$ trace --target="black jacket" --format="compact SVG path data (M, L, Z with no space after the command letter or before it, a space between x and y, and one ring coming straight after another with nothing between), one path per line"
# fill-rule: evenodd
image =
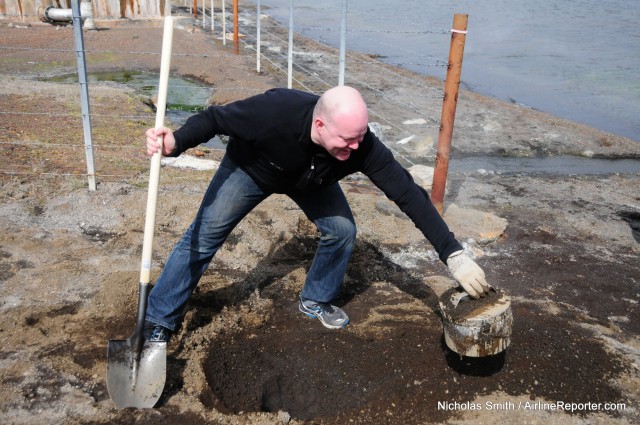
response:
M176 143L175 156L220 134L230 136L227 153L230 159L245 170L264 190L276 193L291 193L299 191L312 191L316 188L332 184L352 173L362 172L409 216L435 248L443 262L452 252L462 249L432 204L426 191L416 184L410 175L394 158L390 151L369 129L357 150L353 151L347 161L339 161L332 157L320 146L311 141L312 113L319 96L301 91L286 89L273 89L261 94L223 106L213 106L204 111L189 118L184 126L174 132Z

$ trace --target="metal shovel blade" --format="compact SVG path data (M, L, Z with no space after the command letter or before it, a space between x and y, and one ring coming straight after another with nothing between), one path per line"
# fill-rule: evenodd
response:
M136 349L135 336L125 340L108 340L107 385L109 394L115 405L119 408L133 407L138 408L151 408L155 405L162 394L166 378L166 342L154 342L144 341L140 352Z

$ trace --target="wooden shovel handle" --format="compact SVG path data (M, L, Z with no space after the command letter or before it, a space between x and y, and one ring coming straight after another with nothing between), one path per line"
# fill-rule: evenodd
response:
M160 145L158 151L152 156L151 160L149 184L145 221L140 280L141 285L147 285L150 281L150 276L152 257L152 250L154 233L159 177L161 163L163 138L160 135L159 140ZM163 127L165 116L169 73L172 49L173 31L173 16L165 17L162 49L158 99L157 104L155 128Z

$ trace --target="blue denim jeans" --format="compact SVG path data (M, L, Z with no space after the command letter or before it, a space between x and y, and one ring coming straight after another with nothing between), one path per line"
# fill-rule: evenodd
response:
M254 208L271 194L261 189L248 174L225 157L207 190L195 219L171 253L163 270L149 296L146 319L175 331L179 325L184 307L215 254L236 225ZM356 227L351 210L339 185L335 183L311 193L288 195L317 227L321 235L317 250L300 296L319 302L328 302L338 296L354 244L356 235Z

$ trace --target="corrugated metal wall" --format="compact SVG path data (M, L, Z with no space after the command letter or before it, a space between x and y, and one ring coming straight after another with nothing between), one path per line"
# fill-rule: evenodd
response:
M158 17L162 16L169 11L170 4L170 0L92 0L94 18L98 19L103 18L119 18L140 19ZM0 15L18 17L22 16L29 20L38 20L38 8L45 8L51 5L62 8L71 8L71 4L70 0L0 0Z

